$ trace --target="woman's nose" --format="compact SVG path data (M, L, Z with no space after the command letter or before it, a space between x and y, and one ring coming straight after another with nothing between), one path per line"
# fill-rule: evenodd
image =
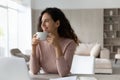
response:
M45 26L45 24L46 23L42 22L41 26Z

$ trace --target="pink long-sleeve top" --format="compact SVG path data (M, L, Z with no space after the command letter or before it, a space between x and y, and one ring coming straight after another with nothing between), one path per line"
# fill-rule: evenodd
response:
M61 38L59 41L59 43L61 47L63 55L64 56L62 56L58 58L56 58L55 51L53 46L47 43L47 41L42 41L38 44L40 45L37 45L36 50L36 56L33 57L31 54L30 61L30 68L33 73L35 73L40 72L38 71L42 68L46 73L57 73L61 76L65 76L70 73L71 66L74 53L75 50L77 45L76 44L73 40L69 39Z

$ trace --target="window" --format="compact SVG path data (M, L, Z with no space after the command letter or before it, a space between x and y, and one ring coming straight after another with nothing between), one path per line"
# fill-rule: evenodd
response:
M31 47L31 9L30 7L26 7L11 1L12 0L1 0L0 3L0 56L10 56L10 49L14 48L18 48L22 50L22 51L28 49L32 48ZM24 45L25 44L27 45Z
M7 42L6 44L7 40L7 32L6 34L7 30L7 15L6 17L7 13L7 9L2 8L1 6L0 8L0 56L2 56L6 55L7 51L6 53L8 47L7 46Z

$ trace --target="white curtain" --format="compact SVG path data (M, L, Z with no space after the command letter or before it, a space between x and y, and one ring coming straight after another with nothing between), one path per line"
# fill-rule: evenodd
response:
M10 50L13 48L18 48L22 50L23 51L27 49L30 49L31 47L31 8L27 6L25 6L18 4L17 3L12 1L13 0L0 0L0 56L10 56ZM21 1L21 0L17 0L19 1ZM16 1L18 1L16 0L14 0Z

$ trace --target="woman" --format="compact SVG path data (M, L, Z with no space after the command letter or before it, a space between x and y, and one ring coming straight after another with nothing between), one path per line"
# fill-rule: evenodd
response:
M37 74L41 68L47 73L57 73L61 76L65 76L70 73L70 70L74 53L75 50L78 43L78 39L76 35L71 27L70 23L69 22L62 11L60 9L56 8L46 8L41 14L40 19L39 17L38 31L48 32L47 39L45 41L39 40L36 37L36 35L33 36L32 43L32 53L30 59L30 69L33 74Z

